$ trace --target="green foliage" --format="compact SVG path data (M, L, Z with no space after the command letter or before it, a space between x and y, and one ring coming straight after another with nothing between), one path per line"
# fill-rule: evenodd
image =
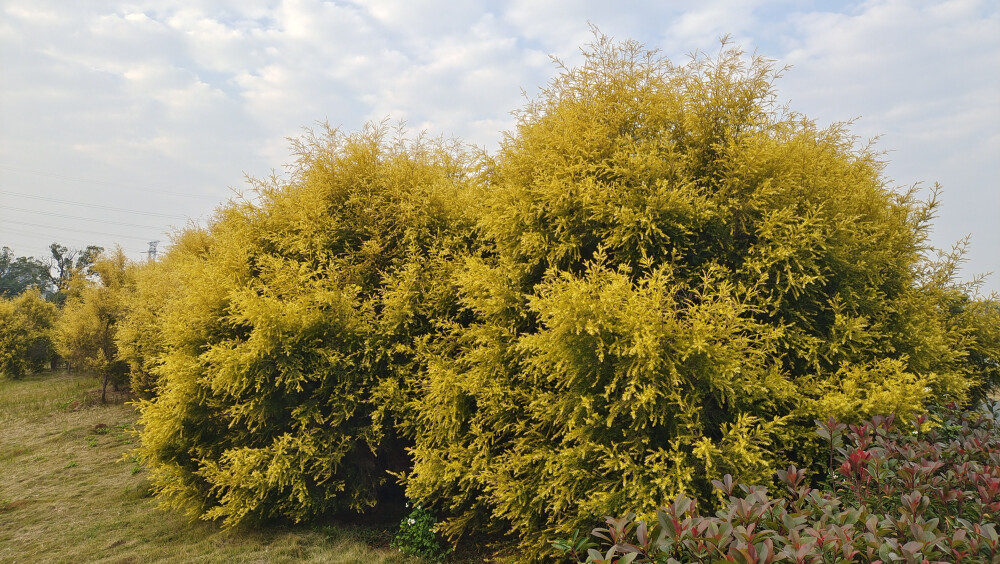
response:
M95 263L104 252L104 248L90 244L84 249L72 249L53 242L50 246L51 262L51 268L55 272L50 276L59 293L64 293L70 289L71 284L74 279L85 278L93 273L92 268Z
M588 536L581 536L579 530L575 530L570 537L563 539L558 539L551 542L552 546L558 553L570 556L574 561L578 561L583 558L589 557L590 550L599 546Z
M401 522L399 529L390 546L407 555L419 557L434 561L441 561L450 553L452 549L444 549L435 532L436 526L436 520L433 513L417 505Z
M349 136L328 128L320 135L310 134L295 144L298 160L289 179L253 180L255 201L237 200L221 210L201 240L172 248L166 261L172 270L165 305L156 315L165 347L150 368L159 378L157 394L142 404L141 457L150 468L151 483L164 501L206 519L222 518L227 526L246 519L278 517L299 521L330 511L363 511L373 506L390 477L387 471L404 471L407 463L389 412L411 370L413 341L430 325L434 299L421 297L452 246L465 238L466 157L459 148L440 141L394 139L383 123Z
M51 330L57 315L56 307L45 300L37 289L32 288L11 299L0 298L0 375L15 379L20 378L30 371L38 371L51 361L55 354L52 342Z
M823 128L777 104L773 84L780 72L771 62L725 45L716 58L698 54L679 66L637 44L598 37L579 68L568 68L518 113L518 124L484 174L492 188L478 211L482 249L448 280L461 306L439 337L422 343L423 381L408 406L414 466L407 479L407 495L446 512L440 528L453 539L486 523L509 523L529 551L598 517L630 508L645 514L681 492L711 500L711 481L729 473L766 485L790 461L806 466L819 465L826 456L811 431L811 421L835 415L854 421L879 413L909 415L937 403L968 400L995 371L997 352L988 306L970 300L952 276L957 257L928 260L927 229L937 201L919 202L914 189L900 194L888 187L879 153L852 138L845 123Z
M29 257L15 257L13 251L7 247L3 247L0 251L0 298L12 298L21 294L30 288L35 288L44 293L48 292L51 288L50 283L49 268L39 260Z

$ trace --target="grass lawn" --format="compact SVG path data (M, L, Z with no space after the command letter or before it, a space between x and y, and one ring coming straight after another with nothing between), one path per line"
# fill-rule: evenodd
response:
M97 378L57 372L31 376L19 381L0 379L0 527L0 563L66 562L138 563L153 562L234 562L417 563L421 560L405 558L387 546L393 534L391 526L258 527L224 531L215 523L192 522L179 513L157 509L143 469L123 457L133 446L136 414L132 406L120 402L101 405L92 391L100 386Z

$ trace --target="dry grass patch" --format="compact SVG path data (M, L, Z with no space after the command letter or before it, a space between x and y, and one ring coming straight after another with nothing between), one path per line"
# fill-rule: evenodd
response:
M387 547L392 532L376 527L264 527L223 531L215 523L191 522L179 514L156 508L144 471L126 455L133 446L134 407L125 403L102 405L89 398L88 392L98 386L97 378L61 373L41 373L18 381L0 380L0 421L5 431L0 437L0 562L106 563L189 562L279 563L283 562L384 563L420 562L405 559Z

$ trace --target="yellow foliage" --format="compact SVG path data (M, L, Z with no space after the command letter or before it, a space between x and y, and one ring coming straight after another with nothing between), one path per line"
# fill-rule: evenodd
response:
M442 141L393 139L383 123L348 136L332 129L309 135L293 144L298 160L289 180L253 180L254 200L239 199L220 209L208 231L187 231L160 265L151 265L140 275L138 301L148 294L159 298L154 308L133 301L126 351L132 361L156 376L156 392L141 404L142 444L139 453L152 470L152 484L164 502L206 519L222 518L227 527L249 518L285 517L296 521L336 510L359 512L371 507L390 479L387 471L405 470L405 456L389 413L411 371L413 338L426 331L435 307L428 283L445 256L464 241L468 156L457 146ZM154 339L163 346L146 346Z
M716 58L698 54L679 66L638 44L597 37L579 67L567 68L517 114L518 122L486 173L491 190L478 211L482 250L464 261L453 282L461 306L439 338L426 340L421 349L426 369L404 417L415 442L407 493L452 515L441 526L454 539L483 521L508 523L527 546L544 547L547 539L589 526L604 515L648 510L682 492L706 499L711 480L733 472L746 481L767 484L789 461L810 465L818 453L812 420L835 414L848 419L892 411L904 418L934 403L964 399L976 385L967 356L978 346L980 371L998 351L982 330L975 339L952 279L927 267L927 224L937 202L918 203L914 191L898 194L887 187L879 152L857 143L844 123L825 128L777 104L773 84L780 72L771 62L725 45Z
M451 142L394 138L383 123L349 135L328 129L297 141L291 178L254 180L252 199L239 199L220 209L209 228L184 235L163 263L140 271L120 347L134 368L154 375L158 387L142 405L142 455L161 500L230 526L248 518L280 516L300 521L331 510L362 511L376 503L390 475L403 479L407 495L442 513L441 531L454 539L475 530L505 526L536 554L543 554L549 539L629 509L647 513L681 492L706 499L712 480L730 472L747 482L766 483L791 461L808 467L818 453L812 420L833 415L848 421L890 411L904 418L938 402L965 400L1000 382L997 302L975 299L953 279L958 256L928 261L927 228L936 204L888 188L878 151L858 144L844 123L823 128L777 104L773 83L781 73L771 62L725 45L715 58L699 54L679 66L638 44L597 37L578 68L567 68L525 108L496 156L479 160Z
M51 330L57 316L56 306L44 299L38 289L32 288L11 299L0 298L0 375L13 379L20 378L30 371L41 369L54 355Z
M835 376L823 382L821 390L811 408L815 418L820 419L832 416L839 421L853 423L869 419L875 415L895 414L904 426L911 419L924 411L928 399L933 397L938 375L932 373L920 375L907 372L905 362L897 359L881 359L859 365L848 364L840 368Z

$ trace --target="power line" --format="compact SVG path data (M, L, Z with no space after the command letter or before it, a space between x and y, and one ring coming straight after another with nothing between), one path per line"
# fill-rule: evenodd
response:
M50 234L45 233L11 228L9 225L0 225L0 231L8 233L12 235L28 237L34 238L39 237L46 237Z
M37 242L43 240L52 242L52 233L48 232L34 231L14 228L8 225L4 224L0 226L0 246L5 246L13 248L47 248L49 243L43 244ZM131 247L125 251L134 255L147 255L148 249L139 249ZM165 244L158 245L158 255L170 249L171 245ZM32 242L26 242L23 238L26 238ZM84 244L90 244L90 242L85 241Z
M6 224L0 225L0 236L5 237L11 236L18 237L27 237L32 239L45 240L51 240L52 232L50 231L37 231L14 228L5 223Z
M187 217L178 215L153 212L139 211L94 204L78 202L56 198L21 193L4 190L0 190L0 194L26 198L37 200L67 204L82 207L133 214L184 220Z
M28 168L10 166L0 164L0 169L30 174L40 176L76 182L114 186L156 193L185 197L207 199L216 197L206 194L194 194L164 190L157 188L152 188L140 187L112 181L90 179L66 175Z
M73 231L83 233L87 233L111 237L148 241L148 237L140 237L117 234L69 227L55 227L39 224L14 220L5 220L4 223L12 223L25 226L38 227L55 231Z
M4 209L21 212L31 213L55 217L87 221L105 224L146 229L159 229L159 227L135 224L110 220L105 220L58 213L45 210L35 210L10 206L5 206Z

